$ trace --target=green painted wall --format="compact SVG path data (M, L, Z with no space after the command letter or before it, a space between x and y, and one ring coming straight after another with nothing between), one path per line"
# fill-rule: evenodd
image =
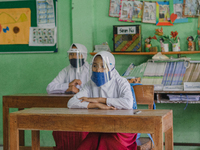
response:
M3 134L2 101L2 95L8 95L18 93L46 93L46 87L53 79L65 66L69 64L67 57L67 51L72 43L71 16L71 1L67 0L60 0L58 4L58 46L58 53L40 54L0 54L0 111L1 109L0 118L0 145L4 144L3 143ZM41 145L54 145L53 137L51 136L51 132L42 132L41 136ZM30 144L30 131L26 137L26 143ZM11 109L11 111L15 111L17 109Z
M58 0L58 52L53 54L0 54L0 101L2 101L2 96L5 95L19 93L46 93L46 85L53 80L60 70L69 64L67 56L67 51L72 42L82 43L87 47L89 52L92 52L93 46L107 41L111 49L113 49L112 42L113 35L112 26L115 25L125 25L140 24L138 23L119 22L117 18L108 17L109 5L109 0L102 0L98 1L90 0ZM200 113L199 104L189 104L186 110L184 110L185 104L157 104L157 109L172 109L174 113L174 142L200 142ZM164 27L164 33L169 34L171 30L177 30L181 39L181 49L186 49L187 46L186 37L191 35L195 35L197 31L197 19L192 19L192 22L183 24L177 24L172 27ZM121 75L132 61L137 66L151 58L151 56L115 55L116 61L116 68ZM51 131L43 131L41 134L41 145L46 146L53 146L54 143ZM154 32L157 26L150 24L142 24L142 34L143 38L154 35ZM3 144L2 112L0 115L0 144ZM195 150L200 149L199 147L175 147L175 150ZM26 144L30 146L31 140L30 131L26 131ZM186 55L194 60L199 60L200 54L193 55ZM88 54L88 61L90 62L92 56ZM2 103L0 103L0 108L2 111ZM11 109L11 111L16 111L16 109Z

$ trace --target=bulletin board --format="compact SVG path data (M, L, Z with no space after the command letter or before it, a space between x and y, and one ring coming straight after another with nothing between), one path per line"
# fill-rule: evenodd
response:
M55 45L51 46L29 46L29 38L26 37L28 36L25 32L23 35L15 34L16 33L20 31L20 27L24 29L28 27L26 31L30 29L29 28L28 26L33 27L37 27L37 15L36 0L10 1L4 1L0 0L0 9L3 10L0 14L0 30L1 30L0 34L7 33L5 32L10 31L9 34L13 34L15 37L12 38L12 40L7 40L6 42L2 41L7 38L6 37L5 35L4 38L0 38L0 53L40 53L57 52L57 42ZM55 19L55 27L56 25L56 18L57 18L56 14L57 0L53 0L54 5ZM19 13L19 16L15 15L15 17L12 16L12 13ZM9 26L7 28L5 24ZM13 21L14 23L16 25L13 25ZM28 21L30 25L27 24ZM21 43L19 44L14 44L16 43ZM56 36L57 38L57 34L56 32ZM11 11L8 10L10 9ZM6 17L4 16L7 15ZM4 18L3 20L1 19Z

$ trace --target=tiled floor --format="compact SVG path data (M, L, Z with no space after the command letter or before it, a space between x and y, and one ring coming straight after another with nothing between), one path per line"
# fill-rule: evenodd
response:
M3 150L3 148L4 147L0 146L0 150Z

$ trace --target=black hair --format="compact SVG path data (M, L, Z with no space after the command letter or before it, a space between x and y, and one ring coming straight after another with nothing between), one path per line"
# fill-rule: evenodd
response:
M187 40L192 39L192 42L194 40L193 36L189 36L188 38L189 39Z
M76 48L78 47L74 44L73 43L72 47L76 47Z
M159 39L163 41L161 42L164 42L164 39L162 38Z

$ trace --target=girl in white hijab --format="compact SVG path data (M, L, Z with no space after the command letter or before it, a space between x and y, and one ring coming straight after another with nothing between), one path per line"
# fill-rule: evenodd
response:
M130 85L127 80L119 75L115 68L115 60L114 56L110 53L105 51L101 51L94 56L92 63L91 69L92 71L91 80L86 83L83 89L68 101L68 108L81 108L90 109L94 108L103 109L113 109L111 110L120 109L132 109L133 105L133 98L131 89ZM89 133L81 144L78 149L81 150L89 149L94 150L92 149L105 150L116 150L114 149L123 150L128 150L126 149L136 150L137 148L136 140L137 134L127 133Z
M70 64L70 65L66 67L61 71L59 73L55 79L50 83L48 85L46 89L49 94L52 93L70 93L68 94L78 93L79 91L83 86L89 79L89 65L87 61L86 62L87 56L87 49L84 45L76 43L73 43L68 51L68 53ZM75 132L57 131L53 131L53 135L56 145L56 147L54 147L54 150L74 150L75 147L80 144L83 139L87 136L88 132Z
M59 73L55 79L50 83L48 85L46 89L48 94L53 93L78 93L79 91L83 86L89 79L88 75L89 71L89 65L87 61L86 62L87 56L87 49L84 45L76 43L73 43L68 51L70 65L66 67L61 71Z

